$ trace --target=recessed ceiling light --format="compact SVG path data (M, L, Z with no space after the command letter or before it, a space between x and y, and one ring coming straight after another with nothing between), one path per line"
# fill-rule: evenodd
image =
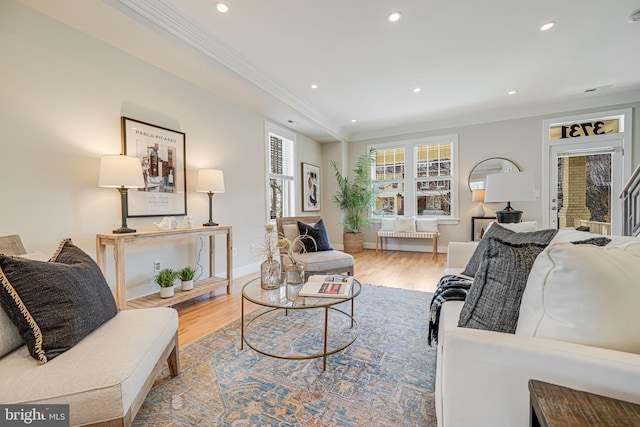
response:
M395 12L392 12L388 15L387 20L390 22L396 22L400 19L402 14L398 11L393 11Z
M356 123L357 121L357 119L351 119L352 124L353 123Z
M219 2L217 3L216 4L216 8L219 12L223 13L227 13L229 10L229 8L225 3Z
M553 21L549 21L549 22L544 23L540 28L541 31L545 31L549 30L555 26L557 22Z
M422 89L419 87L417 87L413 89L414 94L415 93L417 93L421 92Z
M313 89L318 89L319 85L318 87L318 84L312 84L310 87Z
M507 93L510 95L513 95L517 93L517 90L511 90Z

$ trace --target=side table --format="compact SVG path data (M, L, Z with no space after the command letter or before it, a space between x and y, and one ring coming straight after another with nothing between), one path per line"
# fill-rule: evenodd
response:
M535 380L529 380L528 386L530 393L530 427L552 427L556 426L569 427L627 427L640 425L640 405L565 387Z
M476 229L481 229L486 228L487 224L492 220L496 220L496 216L472 216L471 237L471 241L476 241L481 239L476 234ZM478 223L478 226L475 224Z

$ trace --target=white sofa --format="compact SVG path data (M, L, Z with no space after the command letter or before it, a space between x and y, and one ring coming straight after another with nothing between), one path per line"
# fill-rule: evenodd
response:
M536 379L640 404L640 354L551 339L457 327L463 301L448 301L442 306L438 335L438 350L436 380L436 411L439 427L489 426L496 427L526 426L529 422L529 402L528 379ZM449 246L448 263L445 274L459 274L464 269L478 242L452 242ZM560 231L554 240L563 241L572 240L575 230ZM637 316L630 332L640 334ZM640 286L640 279L632 285ZM521 308L519 326L523 316ZM530 274L527 286L532 282ZM531 274L537 267L535 263Z

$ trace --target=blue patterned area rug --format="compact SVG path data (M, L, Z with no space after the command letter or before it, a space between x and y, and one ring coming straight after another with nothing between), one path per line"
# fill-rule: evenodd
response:
M355 301L355 314L358 324L359 336L349 348L328 357L326 371L322 372L322 359L291 361L264 356L247 347L240 349L240 322L235 321L181 350L181 375L172 379L166 370L161 374L134 420L134 425L143 426L421 426L436 426L434 395L436 353L427 343L429 304L433 294L378 286L365 285ZM315 309L294 311L261 317L254 323L268 322L277 333L261 342L277 352L297 351L306 346L321 345L324 311ZM331 328L338 331L349 326L339 324L340 320L332 320ZM339 307L349 312L350 306L346 303ZM330 312L330 319L341 317ZM249 316L260 313L259 308Z

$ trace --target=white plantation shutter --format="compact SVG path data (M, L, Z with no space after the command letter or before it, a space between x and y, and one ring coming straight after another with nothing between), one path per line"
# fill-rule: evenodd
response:
M269 150L269 164L270 174L282 177L294 178L293 163L293 141L282 138L274 134L270 133L269 136L270 145Z
M268 184L268 198L267 202L268 208L268 220L272 220L279 217L284 217L293 215L294 197L294 141L290 139L283 137L275 133L269 132L267 140L268 172L267 180Z

